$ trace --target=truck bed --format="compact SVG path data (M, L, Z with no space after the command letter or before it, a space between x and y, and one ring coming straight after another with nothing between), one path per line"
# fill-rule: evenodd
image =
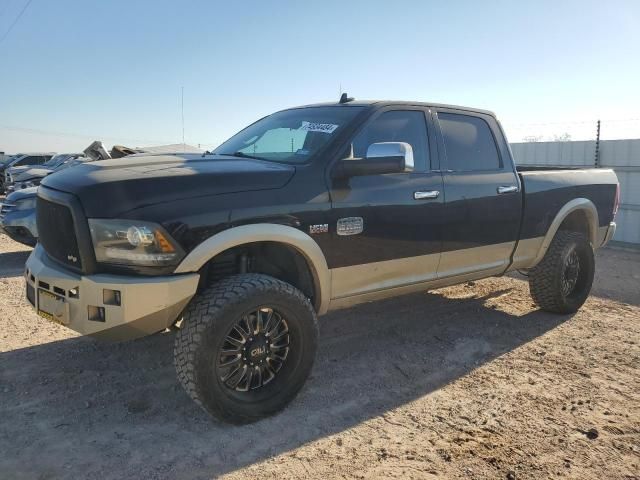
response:
M613 219L613 211L616 198L617 180L615 173L610 169L553 167L517 167L523 193L524 205L522 222L521 239L529 239L543 237L548 230L553 220L561 209L571 201L583 199L590 201L597 212L598 229L606 230ZM597 248L601 245L593 245Z

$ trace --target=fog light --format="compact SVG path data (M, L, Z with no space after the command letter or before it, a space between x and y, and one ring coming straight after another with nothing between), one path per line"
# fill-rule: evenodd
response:
M91 306L88 306L88 320L91 321L104 322L106 321L105 316L105 311L104 307L93 306L89 305Z

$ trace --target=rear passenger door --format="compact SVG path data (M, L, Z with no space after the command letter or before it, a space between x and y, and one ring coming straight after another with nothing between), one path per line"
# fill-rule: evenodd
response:
M443 251L438 271L438 278L451 277L481 272L485 275L503 272L508 265L519 234L522 204L519 180L515 171L504 137L496 120L491 115L448 109L437 109L435 114L438 127L438 140L445 194L444 220L442 229L443 241Z

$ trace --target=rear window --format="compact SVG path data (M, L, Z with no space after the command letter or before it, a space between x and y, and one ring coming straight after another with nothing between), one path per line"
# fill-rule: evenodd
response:
M444 141L448 170L463 171L494 170L502 168L502 164L498 152L494 138L487 122L478 117L466 115L446 113L438 113L438 118Z

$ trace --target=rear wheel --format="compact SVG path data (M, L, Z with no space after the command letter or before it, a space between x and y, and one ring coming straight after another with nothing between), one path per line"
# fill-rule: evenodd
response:
M574 313L584 304L591 290L595 269L595 264L593 247L587 238L581 233L564 231L558 231L544 257L540 263L529 272L529 283L531 295L535 303L544 310L559 313Z
M189 395L205 410L219 419L233 423L248 423L277 412L293 399L304 383L311 370L317 346L318 330L316 314L308 299L293 286L269 276L257 274L231 276L211 286L194 298L185 314L182 327L176 336L174 357L178 378Z

